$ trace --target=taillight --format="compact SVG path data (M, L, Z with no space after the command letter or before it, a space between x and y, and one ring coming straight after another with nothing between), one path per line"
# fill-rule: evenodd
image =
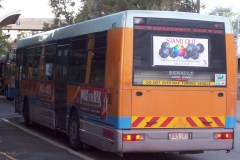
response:
M221 132L219 133L215 133L214 135L214 139L233 139L233 133L225 132Z
M144 141L144 135L142 134L123 134L123 141Z

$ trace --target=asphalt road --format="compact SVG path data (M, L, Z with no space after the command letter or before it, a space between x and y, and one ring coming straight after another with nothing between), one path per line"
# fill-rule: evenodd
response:
M202 154L190 155L191 154L180 155L177 153L167 153L169 154L161 153L140 153L127 154L122 159L119 155L111 153L103 152L93 148L89 148L84 151L78 152L73 151L69 147L67 138L64 134L57 132L51 130L41 126L35 125L31 128L26 128L21 117L14 113L14 110L12 102L6 101L0 98L0 160L67 160L110 160L175 160L238 160L240 156L240 123L237 123L237 127L235 131L235 146L234 150L227 154L225 151L209 151ZM238 113L240 111L238 108Z
M18 128L3 120L18 120L17 125L24 126L21 119L18 115L14 113L14 109L12 103L1 98L0 99L0 111L1 109L0 115L1 119L0 120L0 160L56 160L80 160L84 159L69 152L68 150L57 147L42 139L37 135L29 134L29 133ZM51 133L56 135L57 135L56 131ZM57 137L60 138L62 137Z

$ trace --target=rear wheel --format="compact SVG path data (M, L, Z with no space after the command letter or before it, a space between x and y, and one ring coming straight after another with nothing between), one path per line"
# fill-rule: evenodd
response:
M29 110L28 100L25 98L23 104L23 108L22 112L24 120L25 126L29 127L30 125Z
M77 150L81 150L82 148L82 143L80 142L79 129L79 120L78 113L75 111L74 111L70 114L68 133L69 131L68 135L70 144L72 149Z

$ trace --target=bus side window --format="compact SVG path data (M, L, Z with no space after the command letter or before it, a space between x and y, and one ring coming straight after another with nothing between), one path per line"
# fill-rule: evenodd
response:
M85 79L86 70L87 60L87 53L88 55L87 48L87 39L84 37L86 36L81 36L76 40L72 41L72 51L69 58L69 75L68 80L69 82L78 83L84 83Z
M35 52L36 52L34 56L33 63L33 72L32 70L33 74L32 72L33 79L37 79L38 78L39 68L40 57L41 53L42 47L37 47Z
M33 66L34 56L35 48L28 48L27 51L24 56L26 56L25 60L27 61L23 62L23 78L28 79L32 79L33 77Z
M56 51L56 46L54 45L48 45L50 46L46 46L45 52L44 67L44 72L43 79L46 81L53 81L54 79L53 73L54 69L54 55Z
M53 77L52 78L53 74L53 63L45 63L45 75L47 78L47 80L54 80L52 79Z
M105 32L101 32L100 34L96 34L95 39L94 48L92 52L92 59L90 77L89 84L94 86L98 86L102 87L104 86L105 74L106 57L107 47L107 33Z
M37 80L38 76L39 61L41 52L41 47L34 47L32 48L28 48L26 54L24 54L24 59L25 61L23 63L23 78L28 79L32 79Z
M22 78L25 79L27 75L27 64L26 66L27 62L26 64L27 60L26 52L23 52L23 55L24 59L23 57L22 70Z

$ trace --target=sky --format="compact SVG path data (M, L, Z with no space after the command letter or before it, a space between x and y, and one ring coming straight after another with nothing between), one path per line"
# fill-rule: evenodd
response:
M16 10L21 10L21 14L20 18L54 18L54 16L51 12L51 9L47 2L50 0L2 0L1 3L2 4L4 8L1 8L0 11L0 17L9 12L18 11ZM204 14L207 13L208 13L212 10L217 7L227 7L231 8L232 11L236 12L240 12L240 9L239 0L200 0L206 5L206 9L200 11ZM78 2L81 0L74 0L72 1Z
M20 18L54 18L54 16L51 11L51 7L48 4L49 0L2 0L0 3L2 4L3 8L0 9L0 17L7 13L16 11L21 10L21 14ZM69 1L73 1L78 2L81 0L66 0ZM78 6L80 5L75 5Z
M54 18L54 16L51 12L51 9L49 5L48 4L48 0L2 0L1 3L3 7L3 8L0 9L0 16L2 16L7 13L12 12L19 10L21 10L21 14L20 18Z
M0 2L3 7L4 8L0 8L0 17L3 16L8 13L13 12L20 10L21 12L20 18L54 18L54 14L53 14L50 6L48 5L49 1L50 0L3 0ZM9 39L15 40L13 39L17 38L18 31L10 31L5 30L4 32L5 34L9 34L10 33L11 35ZM69 1L79 2L81 0L66 0ZM77 7L79 7L79 4L76 4ZM76 11L78 10L75 7Z
M201 0L202 3L205 4L206 8L205 9L201 9L201 13L205 14L211 12L214 8L219 7L226 8L230 8L232 12L240 12L240 3L239 3L240 1L238 0Z

